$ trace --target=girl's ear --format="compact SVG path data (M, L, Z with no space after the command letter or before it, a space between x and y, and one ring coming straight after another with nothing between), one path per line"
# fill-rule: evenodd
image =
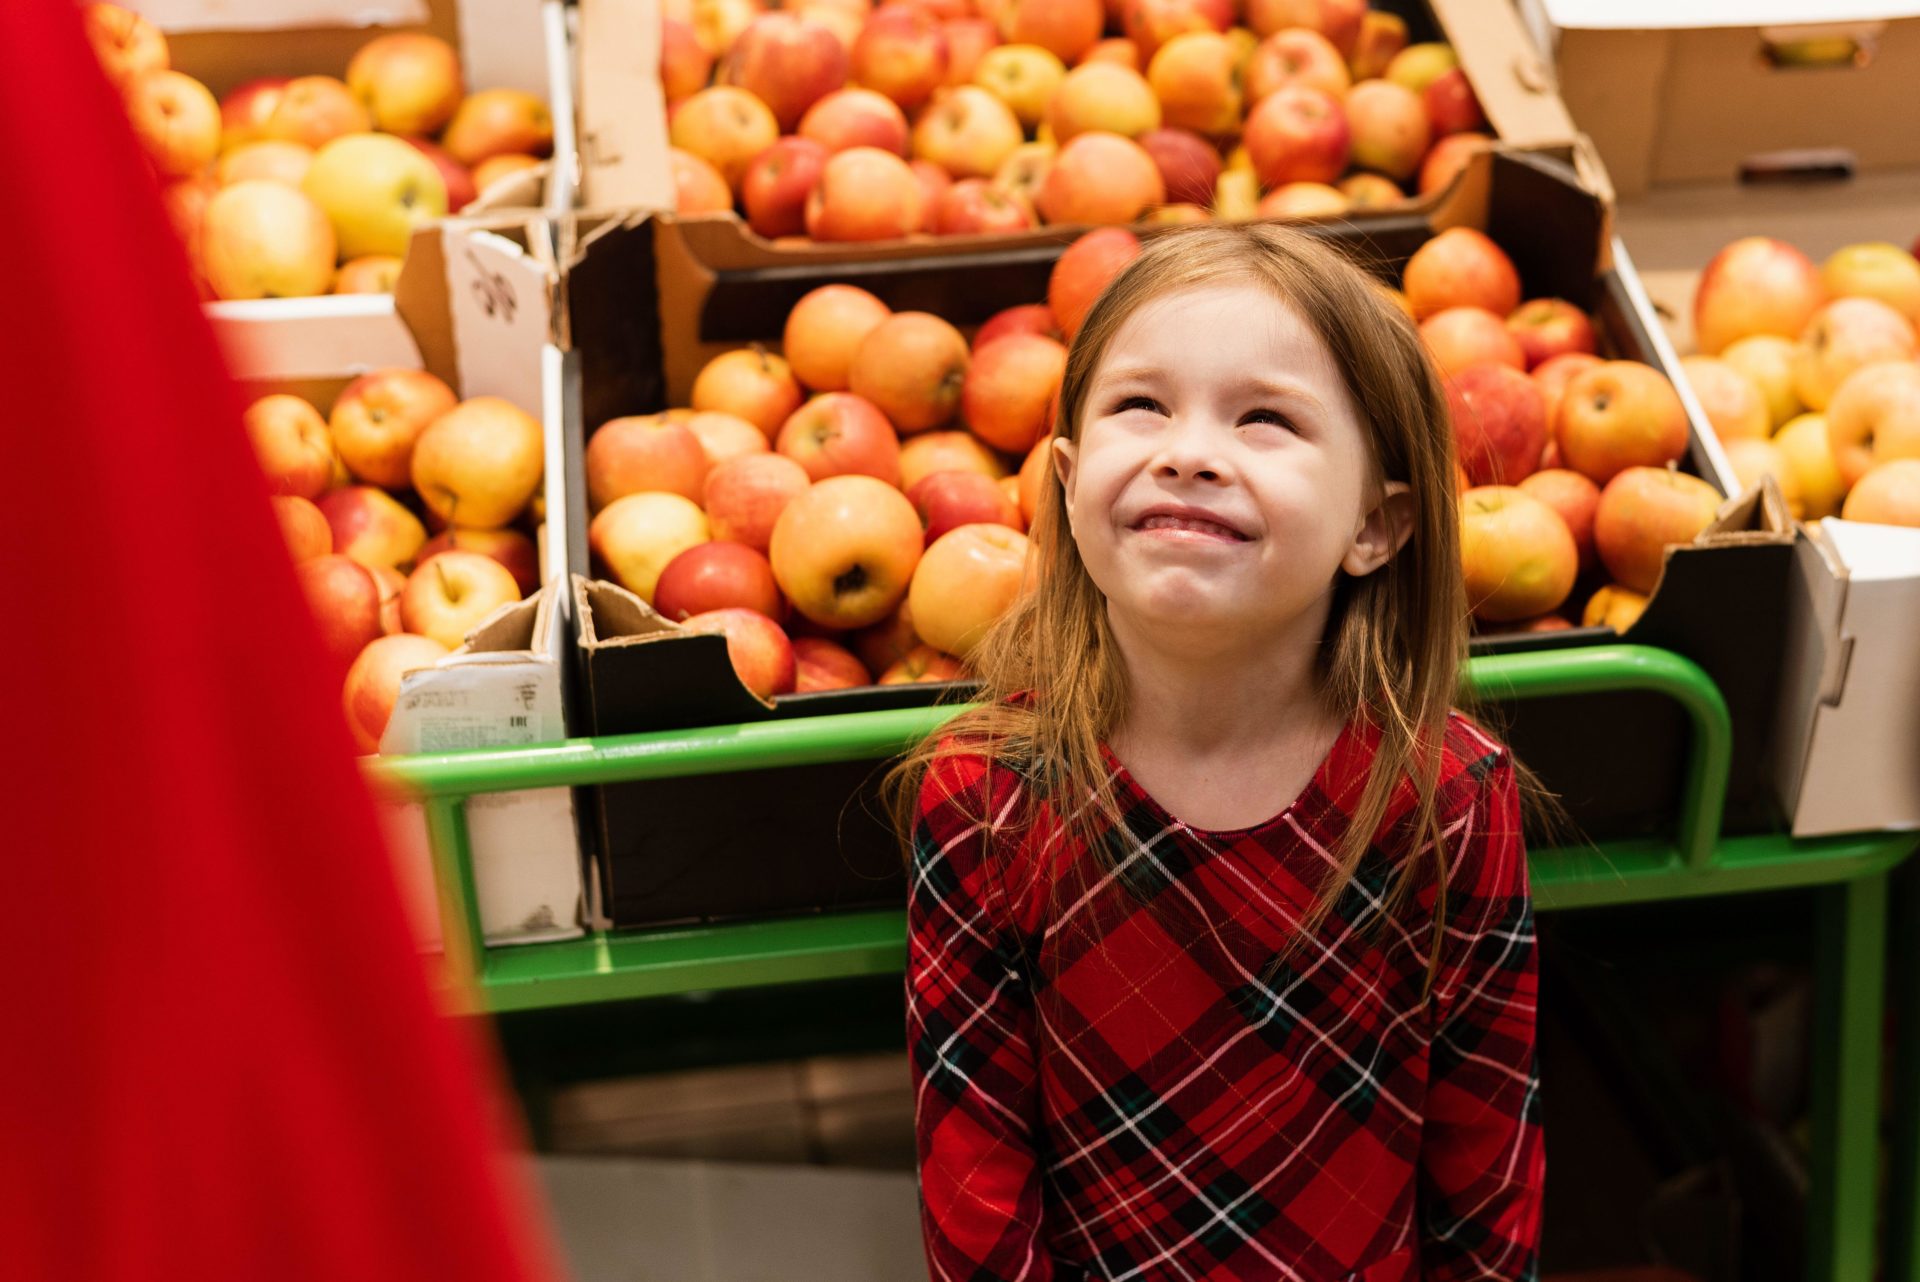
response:
M1051 460L1056 475L1062 487L1065 510L1070 520L1074 491L1074 474L1077 463L1077 442L1068 438L1055 436L1051 441Z
M1367 513L1341 563L1343 569L1351 576L1360 577L1373 573L1398 552L1412 533L1415 505L1410 486L1406 482L1390 481L1385 484L1378 503Z

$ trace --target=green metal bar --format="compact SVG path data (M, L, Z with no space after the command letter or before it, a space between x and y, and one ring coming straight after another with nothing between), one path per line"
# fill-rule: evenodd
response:
M483 983L488 959L474 878L470 835L463 796L432 796L423 801L429 848L433 858L443 946L450 967L458 974Z
M1825 1282L1848 1282L1875 1278L1879 1107L1887 940L1888 874L1882 873L1820 890L1818 899L1816 949L1816 1023L1811 1091L1813 1103L1807 1277Z
M1500 701L1560 695L1647 691L1669 696L1687 712L1692 724L1692 739L1676 826L1675 843L1686 865L1700 870L1712 861L1722 819L1732 751L1732 725L1726 702L1715 684L1698 665L1672 652L1645 646L1609 645L1535 654L1478 657L1468 662L1465 685L1473 698Z
M883 712L836 715L564 742L545 746L492 749L410 757L369 759L373 778L416 796L449 796L553 786L576 786L712 774L882 757L900 752L970 705L949 705ZM1711 859L1721 820L1732 745L1731 720L1722 695L1699 666L1672 652L1642 646L1608 645L1530 654L1478 657L1468 661L1462 682L1467 694L1477 701L1640 690L1672 697L1691 717L1692 738L1675 839L1686 863L1701 868Z
M1898 941L1892 970L1898 1039L1894 1062L1895 1127L1888 1197L1888 1245L1884 1277L1890 1282L1920 1282L1920 867L1909 863L1895 880L1894 908Z
M579 939L490 950L487 956L487 1005L495 1011L525 1010L707 990L900 972L905 960L905 913L888 910L600 934ZM1879 874L1901 862L1914 846L1912 835L1870 834L1799 841L1777 837L1732 838L1723 847L1724 867L1696 871L1681 864L1672 848L1653 843L1610 845L1583 851L1539 850L1531 858L1535 904L1544 911L1605 906L1683 896L1721 894L1826 884Z

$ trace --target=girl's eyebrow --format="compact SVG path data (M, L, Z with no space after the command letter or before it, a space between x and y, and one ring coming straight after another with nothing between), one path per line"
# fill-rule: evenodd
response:
M1097 376L1095 382L1099 384L1117 382L1154 382L1162 376L1163 372L1159 367L1149 366L1132 366L1115 369L1103 370Z

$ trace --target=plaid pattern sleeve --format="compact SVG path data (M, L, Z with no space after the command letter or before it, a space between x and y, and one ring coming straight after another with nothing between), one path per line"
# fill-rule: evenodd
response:
M1422 1275L1426 1282L1536 1278L1544 1162L1535 1042L1537 965L1515 772L1503 755L1489 755L1468 768L1485 782L1466 821L1465 846L1453 872L1447 960L1438 984L1419 1166Z
M936 760L923 787L912 845L908 905L907 1027L915 1105L922 1222L930 1275L937 1282L1051 1282L1055 1275L1042 1238L1039 1107L1034 1008L1028 978L1014 944L1013 923L1000 914L984 862L989 764L983 757L951 755Z

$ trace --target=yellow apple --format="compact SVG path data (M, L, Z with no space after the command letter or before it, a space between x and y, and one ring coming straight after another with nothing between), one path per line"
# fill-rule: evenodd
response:
M1757 487L1764 476L1772 476L1780 489L1790 515L1801 520L1806 516L1804 496L1800 486L1798 474L1786 452L1771 440L1747 438L1726 442L1725 453L1743 491Z
M194 78L173 70L148 70L132 76L125 85L125 106L130 123L157 170L167 177L185 177L203 170L218 152L221 135L220 105L207 88Z
M1794 389L1793 362L1796 346L1794 340L1775 335L1748 335L1728 345L1720 354L1720 359L1744 375L1758 388L1767 407L1772 427L1777 429L1804 409Z
M664 492L645 492L617 498L594 517L589 527L589 546L620 584L651 604L661 572L682 552L710 541L710 527L706 516L696 504L681 495Z
M1686 379L1717 437L1724 442L1746 439L1765 440L1772 427L1768 405L1760 388L1734 366L1719 358L1695 355L1682 358L1681 365Z
M1832 254L1821 267L1821 280L1832 297L1862 297L1876 299L1892 307L1913 324L1920 325L1920 264L1908 251L1890 243L1870 242L1846 246Z
M1851 487L1873 467L1895 459L1920 457L1920 367L1909 361L1869 366L1857 371L1841 383L1826 411L1829 441L1842 480Z
M1842 517L1847 520L1880 523L1920 528L1920 459L1900 459L1881 464L1862 477L1849 494L1842 510Z
M323 211L299 191L277 182L248 179L218 192L208 203L201 228L199 261L215 297L235 300L315 296L328 292L334 272L337 244L333 228Z
M497 608L521 600L521 593L512 573L496 559L478 552L454 549L442 552L421 563L409 577L400 597L400 619L406 632L427 636L452 650L462 644L467 634Z
M899 490L873 477L851 474L821 480L786 504L774 526L768 553L778 584L798 613L824 628L843 629L866 627L890 615L907 593L924 545L924 530L913 504Z
M1805 519L1812 520L1836 514L1848 488L1839 470L1830 444L1827 419L1824 415L1808 413L1793 418L1778 431L1771 441L1785 457L1799 484Z
M336 230L341 256L349 258L373 255L403 256L415 228L447 215L447 185L430 159L401 139L381 134L366 133L343 136L318 150L301 188L326 213Z
M275 493L313 500L331 486L333 447L327 423L305 399L287 394L272 394L255 400L245 411L243 423L263 471Z
M314 152L301 144L277 140L264 140L244 144L228 152L220 158L215 173L219 185L223 187L245 180L255 179L280 182L291 187L299 187L312 163Z
M543 432L541 423L501 397L474 397L431 422L416 439L410 463L411 481L429 510L446 523L475 528L499 528L509 523L524 510L542 483L544 464Z
M908 598L916 629L927 643L944 652L964 659L970 656L992 624L1011 608L1025 586L1029 545L1026 536L1001 524L978 523L958 526L937 538L925 551L913 573Z
M392 134L431 135L448 123L463 98L464 86L457 52L446 41L424 33L402 32L380 35L359 49L347 66L346 84L367 110L376 129Z

